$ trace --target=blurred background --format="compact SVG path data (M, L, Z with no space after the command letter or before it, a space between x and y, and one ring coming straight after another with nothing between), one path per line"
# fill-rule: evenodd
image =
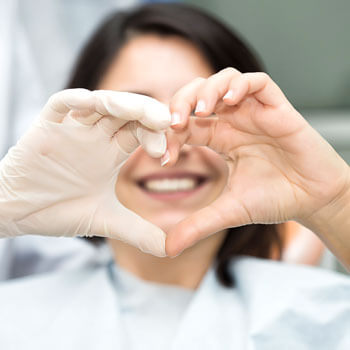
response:
M205 0L197 1L193 0L184 2L204 8L223 20L249 41L261 57L271 76L281 87L291 101L303 114L332 144L350 163L350 20L350 0L317 0L280 2L272 0L223 0L217 1ZM0 126L0 153L4 152L20 135L50 95L64 86L72 63L83 43L104 16L115 9L128 7L140 3L153 1L123 0L1 0L0 7L0 106L1 119ZM12 115L6 121L4 115Z
M320 133L324 135L349 163L350 161L350 23L349 19L350 11L350 0L336 0L331 2L326 0L290 1L258 0L222 0L218 1L202 0L200 1L186 1L206 9L215 14L240 33L251 43L262 59L269 73L282 89L289 99Z
M282 89L292 103L350 164L350 20L350 0L340 0L277 1L269 0L223 0L217 1L207 0L195 1L184 1L202 8L216 15L250 42L262 59L269 73ZM0 0L0 154L1 158L28 127L52 93L64 88L73 62L84 42L104 17L113 10L127 8L137 4L154 1L120 0ZM340 269L339 265L330 257L326 263Z

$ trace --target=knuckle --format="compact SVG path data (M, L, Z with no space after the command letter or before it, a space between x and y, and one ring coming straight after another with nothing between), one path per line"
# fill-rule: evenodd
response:
M68 90L64 90L56 92L49 97L48 102L49 104L56 103L60 98L66 94Z
M228 67L222 70L218 73L216 74L221 75L222 75L226 76L230 78L233 78L238 76L242 74L241 72L236 69L232 67Z
M232 67L228 67L223 69L219 72L223 73L227 73L236 74L240 72L236 69Z
M222 77L219 76L221 75L215 74L206 79L206 82L201 85L199 89L198 88L199 93L201 93L205 91L211 90L217 86L222 81Z
M178 90L173 96L170 102L170 108L173 109L177 107L178 106L191 105L193 99L195 95L197 95L199 90L201 89L202 85L202 84L207 80L201 77L198 77L194 79L189 83Z
M243 74L239 72L239 71L231 67L228 67L224 69L213 75L208 78L208 86L214 86L225 84L229 81L236 78L241 75Z
M260 78L266 81L269 80L271 80L271 77L265 72L260 72L256 73Z

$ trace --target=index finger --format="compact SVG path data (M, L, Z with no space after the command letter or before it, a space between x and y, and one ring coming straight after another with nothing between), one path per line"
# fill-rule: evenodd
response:
M218 122L218 118L214 117L210 117L205 119L191 116L188 120L186 129L174 130L171 129L167 131L167 151L161 159L161 164L163 165L172 166L177 162L180 150L184 144L192 145L197 146L207 146L217 151L221 151L215 148L218 147L213 146L211 142Z
M61 123L67 114L72 110L88 111L89 112L91 111L90 115L95 114L96 121L103 116L96 112L95 105L96 101L94 96L90 90L84 89L68 89L60 91L52 95L47 102L44 107L40 114L40 118L57 123Z
M169 108L172 113L172 120L171 124L172 128L178 130L183 128L186 126L191 113L194 109L197 103L197 100L190 97L195 96L195 95L199 88L203 85L206 80L202 77L198 77L183 87L175 93L170 102Z
M138 121L145 126L153 130L163 130L170 126L171 118L169 108L164 104L148 96L138 94L119 91L99 90L92 92L97 99L96 104L96 109L100 114L109 115L128 121Z

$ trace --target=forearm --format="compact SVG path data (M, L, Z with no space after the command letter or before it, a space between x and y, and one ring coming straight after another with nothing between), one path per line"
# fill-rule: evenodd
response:
M350 272L350 181L348 185L344 190L341 196L338 197L336 201L333 201L319 211L307 220L303 224L319 235L319 236L333 253Z

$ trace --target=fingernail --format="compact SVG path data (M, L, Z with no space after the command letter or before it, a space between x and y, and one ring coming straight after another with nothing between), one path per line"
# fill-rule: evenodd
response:
M204 112L206 108L206 105L204 100L199 100L197 103L195 111L195 113L200 112Z
M169 161L170 159L170 155L168 151L166 151L164 155L161 158L161 166L162 166L166 165Z
M231 89L229 90L228 91L223 97L223 99L232 99L233 97L233 90Z
M173 114L172 112L171 119L171 125L176 125L181 123L181 117L179 113L175 112Z

